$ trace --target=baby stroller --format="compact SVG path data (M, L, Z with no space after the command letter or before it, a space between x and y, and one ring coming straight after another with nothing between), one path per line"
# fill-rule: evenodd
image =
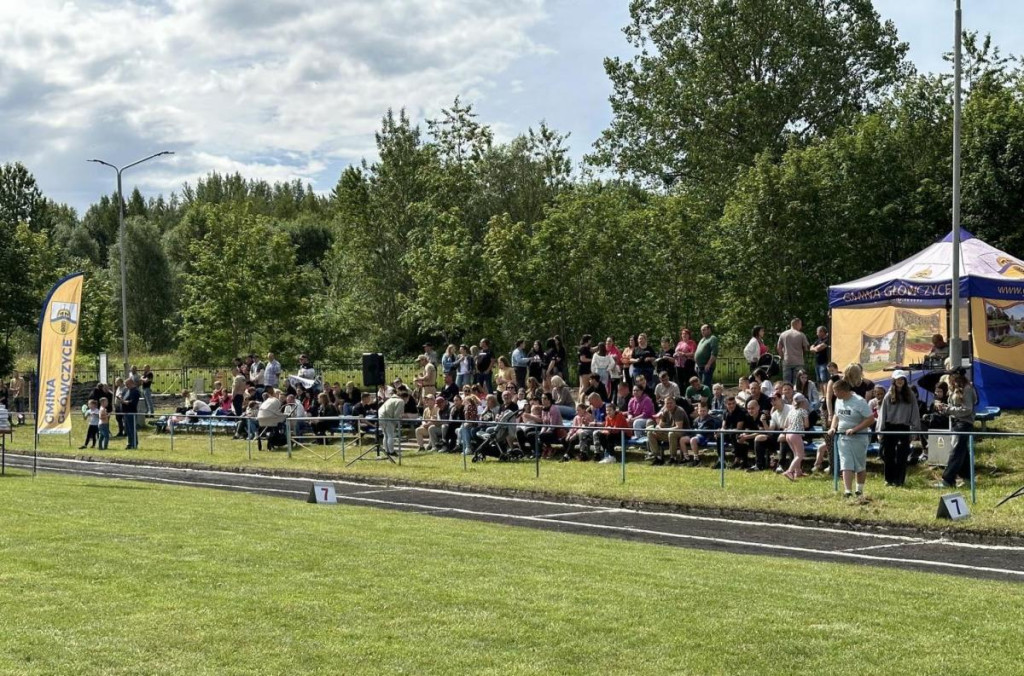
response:
M480 441L473 454L472 462L482 462L488 457L494 457L503 462L522 459L523 455L522 450L513 445L514 429L513 423L518 416L520 412L516 410L506 410L499 415L497 422L501 424L488 428L480 434Z
M759 358L755 371L762 371L768 380L773 378L781 373L781 359L778 355L774 355L770 353L766 353ZM750 376L753 377L753 372Z

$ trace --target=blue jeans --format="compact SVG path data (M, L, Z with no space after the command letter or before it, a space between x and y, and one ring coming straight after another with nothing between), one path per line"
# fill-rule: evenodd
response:
M246 420L247 426L247 439L253 440L257 438L259 434L259 430L258 421L254 418L250 418Z
M153 414L155 410L153 402L152 388L145 388L141 390L143 400L145 401L146 414Z
M705 366L697 365L696 369L702 385L709 387L713 386L713 378L715 369L715 365L713 362L710 366Z
M460 389L466 385L470 384L472 378L472 374L468 373L459 373L456 377L456 384Z
M468 455L472 449L472 442L475 431L475 425L464 423L459 429L459 436L460 444L463 450L463 455Z
M829 374L828 369L826 364L816 364L815 371L816 369L816 377L819 384L826 383L829 379Z
M137 448L138 443L137 436L137 418L135 413L126 413L124 416L124 422L127 439L127 448Z
M803 369L804 365L783 365L783 381L796 385L797 372Z
M109 445L110 431L109 423L102 423L99 425L98 436L98 447L101 451L107 449Z

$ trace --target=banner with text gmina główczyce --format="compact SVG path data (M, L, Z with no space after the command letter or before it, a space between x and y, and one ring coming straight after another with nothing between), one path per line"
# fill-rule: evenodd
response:
M36 429L38 434L66 434L71 432L71 393L81 311L81 297L84 273L75 273L62 279L55 284L43 305L40 321Z

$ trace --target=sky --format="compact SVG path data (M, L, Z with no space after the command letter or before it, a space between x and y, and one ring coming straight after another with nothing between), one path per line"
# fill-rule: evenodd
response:
M503 141L543 121L569 137L574 158L581 159L610 121L610 84L602 66L604 57L632 54L621 31L629 19L627 0L219 0L0 0L0 162L21 161L34 174L45 196L83 210L116 185L112 169L85 161L95 157L120 166L165 149L176 153L125 171L125 193L137 185L145 195L168 194L212 171L233 172L270 181L300 179L320 191L330 191L345 166L374 156L374 132L387 108L405 108L417 123L434 116L458 96L470 104ZM881 18L893 20L919 71L947 70L941 54L952 50L954 0L875 0ZM1024 54L1024 4L1018 0L964 0L964 28L990 34L1005 53Z

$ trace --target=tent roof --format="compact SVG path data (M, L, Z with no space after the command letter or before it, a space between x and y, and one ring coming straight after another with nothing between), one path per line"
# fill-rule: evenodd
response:
M831 307L881 302L897 299L924 301L944 299L951 296L952 266L952 232L945 237L912 256L886 269L847 283L832 286L829 290L829 303ZM966 231L961 231L961 257L960 284L962 297L981 296L992 298L1009 298L1024 299L1024 262L984 242Z

